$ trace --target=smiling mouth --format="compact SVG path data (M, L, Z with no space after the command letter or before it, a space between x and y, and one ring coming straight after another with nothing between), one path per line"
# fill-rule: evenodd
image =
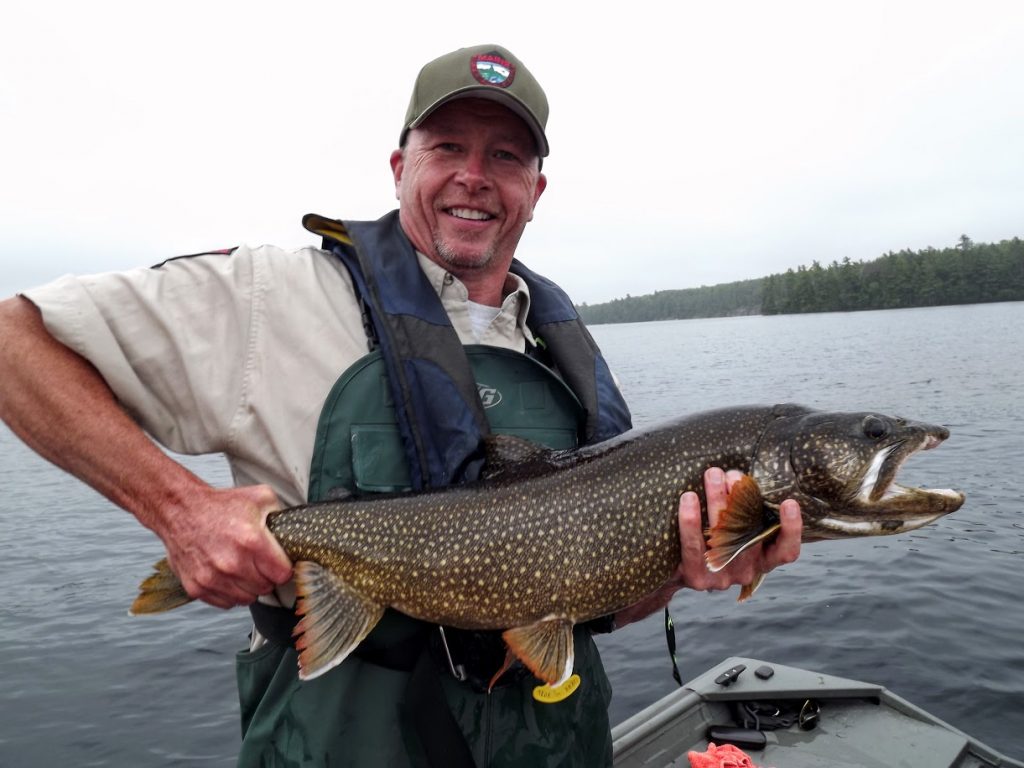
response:
M447 214L455 218L471 221L489 221L495 218L495 216L487 212L475 209L458 207L454 207L444 209Z

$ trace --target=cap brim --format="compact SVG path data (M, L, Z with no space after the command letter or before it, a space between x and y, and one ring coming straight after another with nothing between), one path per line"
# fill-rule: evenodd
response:
M546 157L550 153L546 137L536 116L518 99L507 91L488 86L468 86L448 94L430 105L413 121L403 130L399 144L404 144L408 131L421 125L432 113L445 104L456 100L470 98L480 98L498 103L507 108L523 120L533 135L538 148L538 157Z

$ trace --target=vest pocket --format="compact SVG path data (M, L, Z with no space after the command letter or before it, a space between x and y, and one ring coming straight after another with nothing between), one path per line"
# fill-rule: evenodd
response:
M365 492L394 492L410 490L411 485L400 435L396 425L371 424L367 425L353 424L351 430L352 467L355 484L358 490Z
M264 698L279 668L286 649L282 646L268 641L255 651L242 650L236 654L236 676L240 707L241 724L243 737L248 730L254 715Z

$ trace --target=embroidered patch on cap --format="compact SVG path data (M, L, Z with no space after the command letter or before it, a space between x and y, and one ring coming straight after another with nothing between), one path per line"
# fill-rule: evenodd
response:
M470 66L473 77L482 84L503 87L511 86L515 76L515 66L496 52L483 54L479 54L471 58Z

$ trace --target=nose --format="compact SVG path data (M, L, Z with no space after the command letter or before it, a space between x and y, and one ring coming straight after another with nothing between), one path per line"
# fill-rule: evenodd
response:
M482 152L467 152L459 169L456 176L456 181L462 185L472 194L488 188L490 184L490 179L488 174L486 158Z

